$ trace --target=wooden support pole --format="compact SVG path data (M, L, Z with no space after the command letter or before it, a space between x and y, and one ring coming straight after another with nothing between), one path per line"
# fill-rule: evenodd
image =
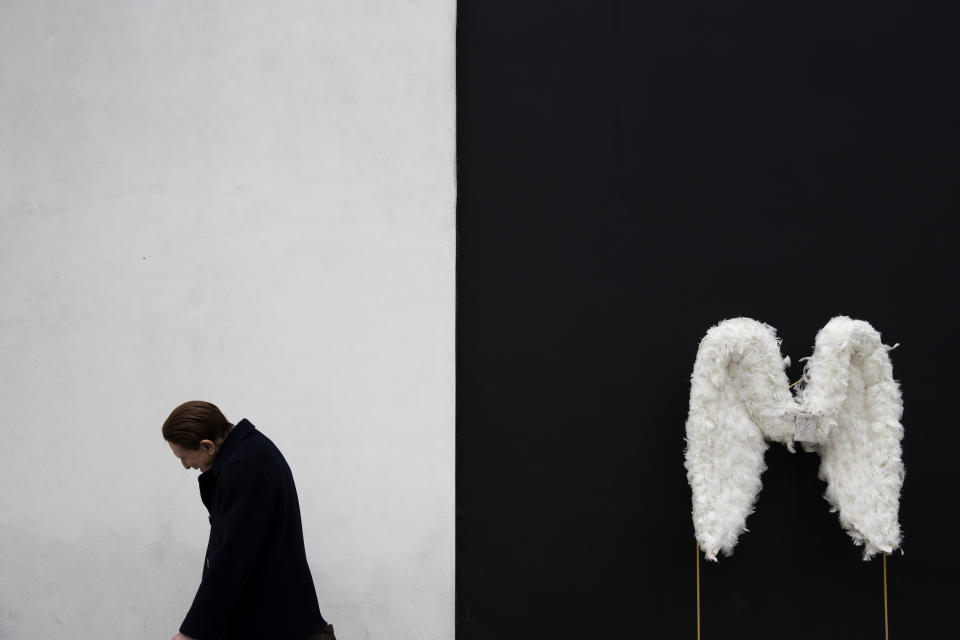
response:
M696 604L697 622L697 640L700 640L701 636L701 605L700 582L700 573L699 568L700 564L699 553L699 546L697 542L696 547L696 584L697 594L696 592L697 600Z

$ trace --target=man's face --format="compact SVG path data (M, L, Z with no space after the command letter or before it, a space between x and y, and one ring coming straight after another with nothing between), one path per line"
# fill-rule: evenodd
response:
M180 460L185 469L198 469L203 472L207 471L211 468L215 455L216 448L213 442L209 440L202 440L198 449L190 449L172 442L168 443L175 456Z

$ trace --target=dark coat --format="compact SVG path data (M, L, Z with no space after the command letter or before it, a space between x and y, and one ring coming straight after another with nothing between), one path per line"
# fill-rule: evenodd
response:
M316 593L305 552L298 498L290 469L277 447L247 420L242 420L229 433L209 470L199 476L201 497L210 514L210 534L201 582L191 607L180 629L181 633L200 640L241 640L247 638L270 638L274 640L301 640L326 625L319 609Z

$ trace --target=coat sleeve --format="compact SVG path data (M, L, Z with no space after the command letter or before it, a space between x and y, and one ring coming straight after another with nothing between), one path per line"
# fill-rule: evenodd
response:
M215 640L221 637L257 562L262 544L272 521L275 501L271 486L251 463L237 460L224 468L218 483L218 502L213 521L223 536L218 547L208 549L206 570L191 607L180 628L180 632L198 640Z

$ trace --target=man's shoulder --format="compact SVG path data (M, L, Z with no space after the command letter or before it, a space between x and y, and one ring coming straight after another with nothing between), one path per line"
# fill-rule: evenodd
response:
M278 454L280 453L276 446L264 433L257 429L253 429L238 445L234 453L236 455L257 455L263 452Z
M243 439L231 453L224 466L225 468L240 463L249 464L262 471L284 464L284 459L281 453L271 440L258 430L253 430Z

